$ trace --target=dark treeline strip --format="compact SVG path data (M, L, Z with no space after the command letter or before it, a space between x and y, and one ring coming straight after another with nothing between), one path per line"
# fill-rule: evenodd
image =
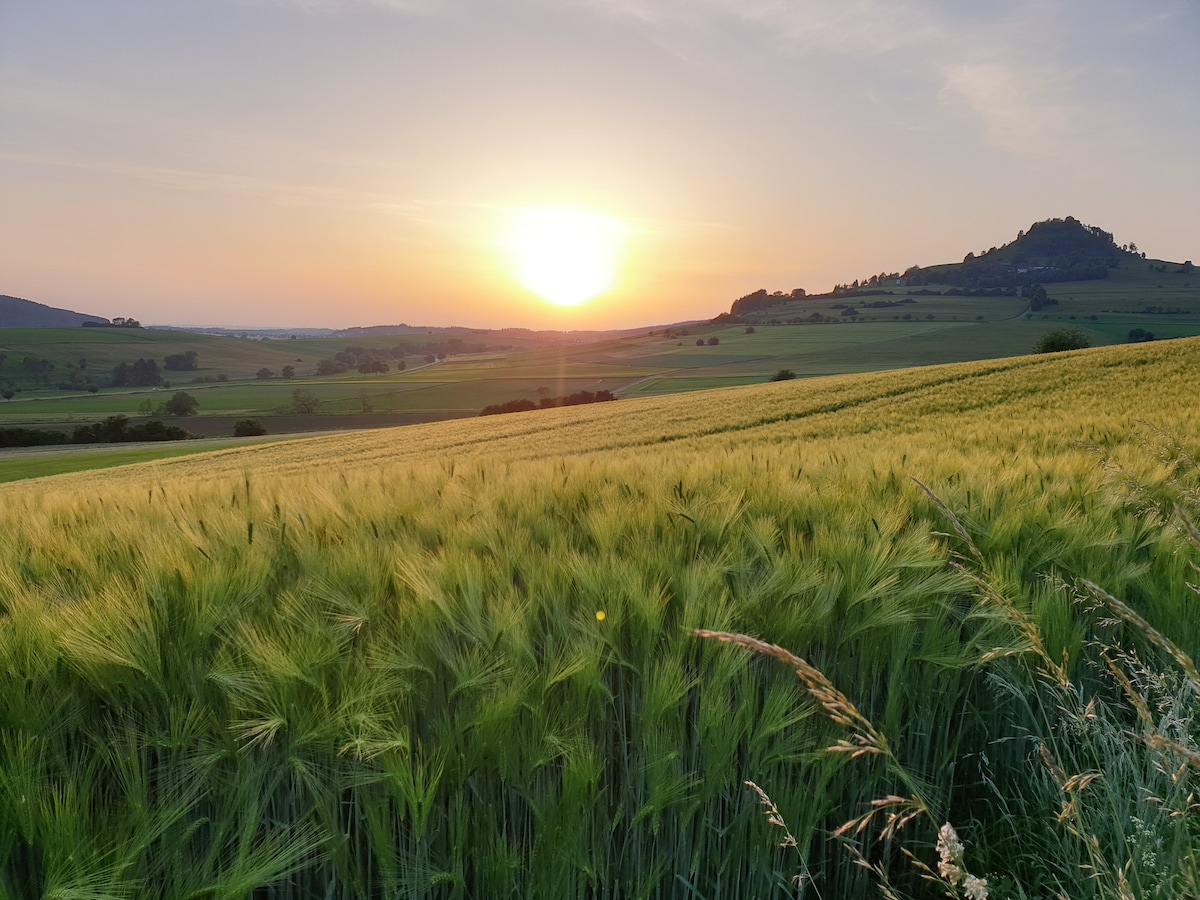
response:
M538 402L523 398L486 406L481 412L481 416L527 411L540 408L544 409L611 401L618 399L610 391L604 390L593 392L584 390L568 395L553 397L544 397Z
M144 442L186 440L197 436L177 426L169 426L158 420L151 420L141 425L130 425L127 417L118 415L109 417L99 423L77 426L69 435L64 431L20 428L0 429L0 448L65 445L70 444Z

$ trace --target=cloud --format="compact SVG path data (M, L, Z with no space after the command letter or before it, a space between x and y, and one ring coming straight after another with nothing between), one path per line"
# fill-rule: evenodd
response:
M925 5L908 2L882 2L878 0L810 0L802 4L785 0L601 0L574 0L578 5L604 15L632 20L652 27L676 29L703 29L717 27L723 22L736 22L763 30L785 49L800 52L814 50L875 54L929 44L944 36L944 24Z
M991 61L964 63L948 67L944 72L943 103L962 102L985 120L988 141L1005 152L1021 154L1042 154L1060 147L1078 113L1078 109L1064 101L1073 80L1070 75L1054 68L1012 64Z
M318 184L289 182L221 172L115 162L97 158L45 154L0 152L0 163L81 171L129 179L172 190L202 193L220 193L245 197L287 207L348 208L377 210L417 223L428 224L433 220L427 212L428 202L417 199L401 198L374 192Z

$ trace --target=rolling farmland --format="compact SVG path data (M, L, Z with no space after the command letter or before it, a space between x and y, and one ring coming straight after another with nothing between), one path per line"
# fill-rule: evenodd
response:
M742 387L299 440L1 485L0 670L5 680L0 748L0 888L7 896L155 896L280 897L631 897L860 896L872 889L844 841L908 891L927 890L892 842L874 842L884 817L839 842L828 835L879 798L917 793L925 810L900 836L931 866L938 826L950 820L965 838L972 873L986 873L996 891L1059 885L1071 896L1116 896L1118 872L1144 897L1194 888L1193 817L1171 815L1190 785L1186 756L1178 778L1156 774L1152 745L1118 739L1138 717L1096 649L1120 645L1119 669L1157 703L1188 690L1187 680L1132 621L1080 601L1087 578L1192 657L1200 650L1200 619L1185 612L1199 554L1174 509L1196 510L1200 344L1193 339ZM891 755L820 752L850 733L830 719L786 667L692 636L693 628L748 633L781 645L814 663L887 739ZM1055 819L1068 792L1038 760L1041 746L1069 776L1115 761L1076 801L1078 840ZM768 791L798 842L786 854L745 779ZM1146 714L1185 750L1195 747L1191 721L1160 704ZM1035 670L1052 660L1092 718L1076 718ZM953 518L912 482L926 483Z

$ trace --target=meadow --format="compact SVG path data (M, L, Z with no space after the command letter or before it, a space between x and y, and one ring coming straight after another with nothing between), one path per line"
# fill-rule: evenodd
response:
M1197 511L1200 341L1182 340L896 371L810 379L298 440L0 485L0 724L0 897L829 897L864 896L884 876L898 895L942 896L899 851L902 844L932 867L940 824L954 822L974 873L988 876L994 896L1167 897L1195 891L1192 688L1164 647L1200 651L1200 619L1189 613L1198 549L1175 509ZM692 635L695 628L755 635L805 657L862 715L847 730L786 666ZM890 797L920 801L921 814L879 842ZM887 753L824 753L856 732L886 738ZM796 843L786 848L746 779L768 792ZM1097 605L1084 578L1144 618L1141 626ZM1049 700L1043 676L1058 665L1067 686ZM831 840L839 825L874 809L878 818ZM1127 701L1117 671L1149 700L1144 711ZM1142 735L1167 734L1180 747L1156 750Z

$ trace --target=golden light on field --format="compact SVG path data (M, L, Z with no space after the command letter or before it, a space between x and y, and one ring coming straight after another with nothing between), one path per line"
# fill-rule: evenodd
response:
M552 209L525 209L512 213L504 243L513 275L522 286L554 305L565 307L576 306L609 292L617 285L621 259L628 228L616 219L587 211Z

